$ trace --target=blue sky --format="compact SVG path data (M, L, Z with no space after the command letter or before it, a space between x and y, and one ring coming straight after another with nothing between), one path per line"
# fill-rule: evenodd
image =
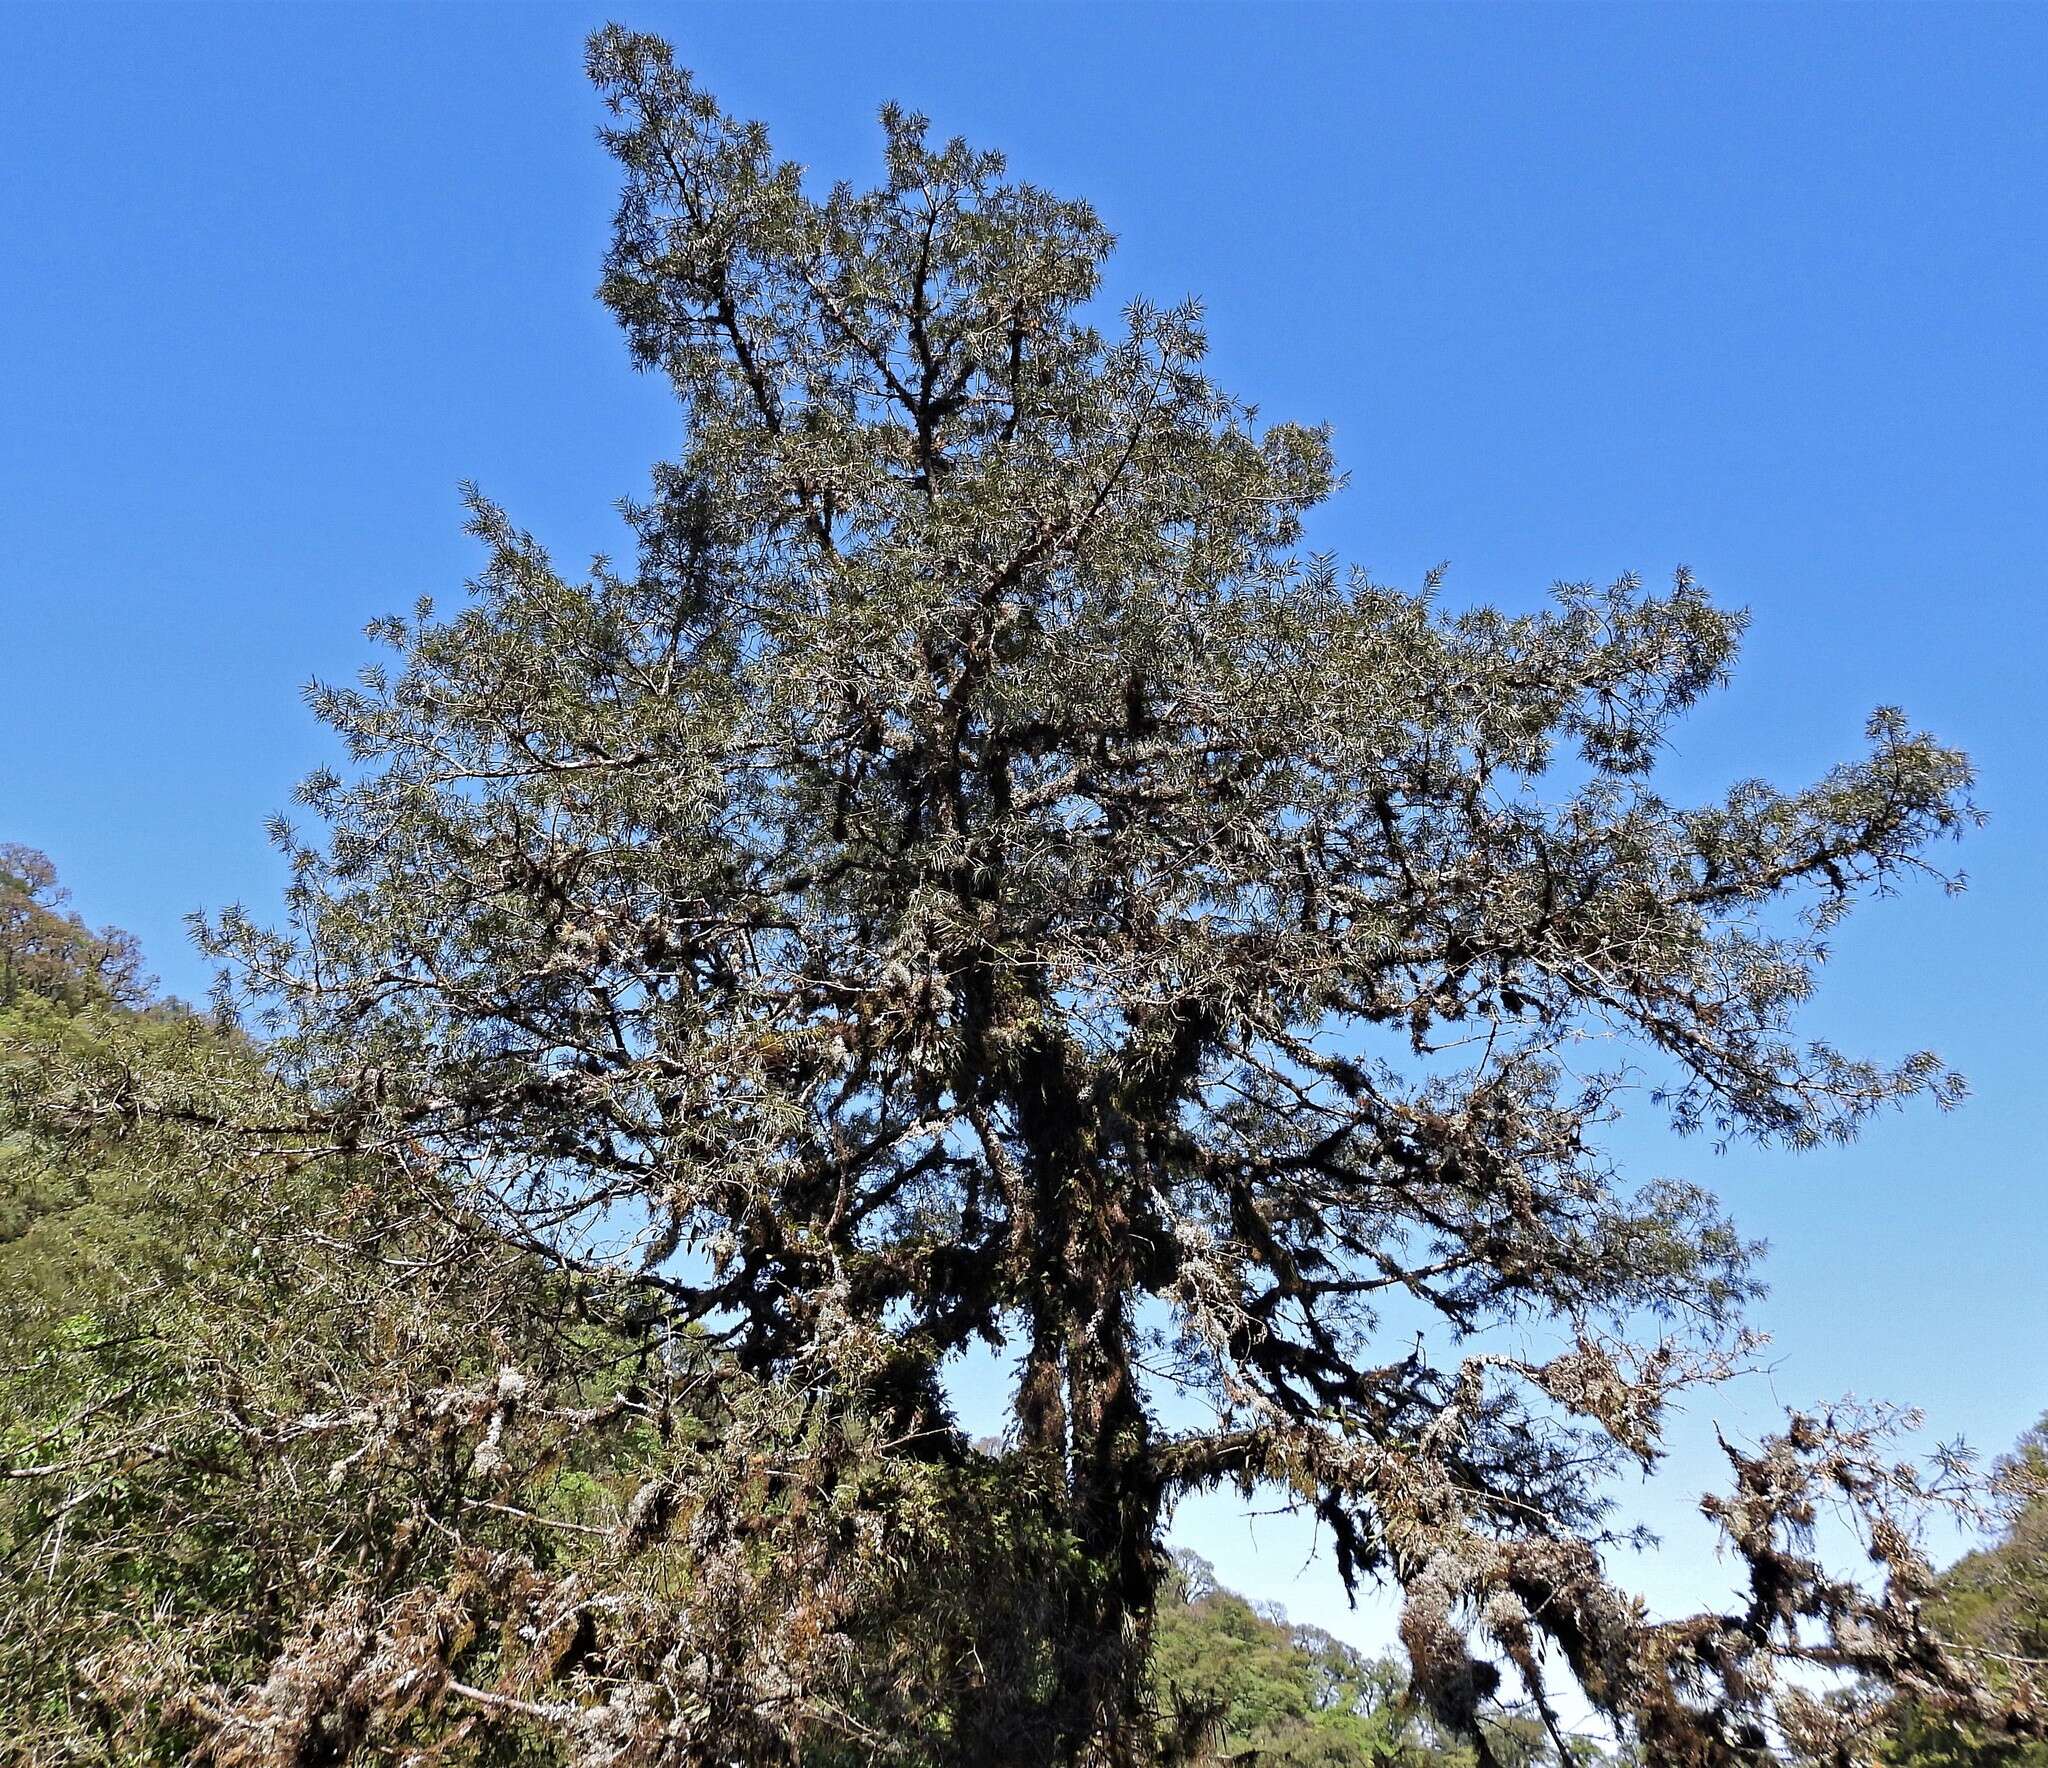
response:
M1681 735L1672 775L1702 793L1748 773L1792 785L1855 750L1867 711L1890 701L1974 753L1993 822L1960 854L1973 888L1879 904L1842 932L1813 1028L1875 1054L1932 1044L1973 1079L1967 1108L1887 1118L1853 1148L1797 1158L1630 1139L1643 1168L1704 1176L1770 1242L1775 1370L1688 1421L1667 1494L1629 1497L1674 1543L1642 1576L1666 1607L1712 1570L1690 1503L1710 1467L1708 1417L1754 1428L1773 1404L1855 1391L1921 1401L1933 1432L2000 1449L2048 1405L2047 1116L2038 1084L2048 831L2040 701L2048 543L2044 433L2048 7L737 6L644 4L619 17L669 34L728 107L767 118L781 148L827 179L876 171L875 107L892 96L1009 155L1020 175L1093 200L1122 240L1111 292L1207 300L1219 378L1274 416L1330 421L1352 482L1312 538L1395 582L1449 559L1447 598L1529 603L1551 582L1690 567L1756 621L1739 681ZM196 994L206 980L179 927L193 907L273 903L280 879L261 826L327 748L297 689L364 661L363 621L428 593L450 598L473 567L454 487L471 476L569 560L622 539L611 507L677 439L666 393L635 375L592 291L613 195L579 47L603 11L572 6L13 7L0 22L0 475L0 834L50 851L90 915L138 930L168 985ZM1349 1618L1304 1529L1208 1500L1178 1525L1237 1584L1367 1641L1384 1636L1375 1617Z

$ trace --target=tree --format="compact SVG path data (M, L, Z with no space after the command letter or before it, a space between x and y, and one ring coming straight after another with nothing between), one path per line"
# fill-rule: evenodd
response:
M313 1159L476 1240L472 1311L497 1268L589 1285L653 1342L694 1333L821 1459L750 1484L743 1446L673 1475L652 1450L599 1558L546 1586L581 1632L569 1667L455 1669L482 1622L422 1646L404 1575L375 1560L327 1580L367 1663L411 1640L404 1724L511 1722L588 1762L823 1759L826 1746L969 1760L977 1736L1018 1760L1125 1765L1160 1749L1145 1673L1171 1503L1215 1482L1276 1486L1326 1523L1346 1579L1396 1581L1416 1694L1492 1762L1479 1715L1509 1674L1536 1696L1557 1660L1662 1763L1748 1762L1767 1737L1777 1662L1905 1672L1942 1700L1968 1681L1921 1629L1900 1502L1921 1492L1868 1418L1811 1415L1749 1454L1716 1512L1751 1573L1747 1606L1656 1626L1604 1576L1602 1478L1619 1461L1654 1462L1668 1397L1739 1364L1751 1250L1698 1187L1625 1184L1599 1146L1641 1063L1678 1128L1805 1145L1958 1083L1927 1053L1885 1067L1794 1036L1830 926L1972 821L1966 759L1880 710L1864 757L1790 793L1753 781L1692 807L1654 788L1667 731L1728 672L1742 624L1693 583L1560 588L1544 613L1459 612L1302 553L1304 518L1339 482L1324 432L1256 417L1205 378L1199 310L1136 305L1098 329L1103 224L888 108L884 184L816 196L649 38L608 28L589 51L626 184L602 287L639 363L675 387L687 441L629 515L636 557L571 577L487 500L470 505L488 560L467 606L376 623L398 666L313 695L354 759L305 786L325 838L279 832L296 870L283 932L231 912L211 927L298 1126L255 1137L267 1176ZM546 1344L506 1330L488 1383L401 1363L376 1418L446 1395L498 1475L519 1415L572 1416L522 1369ZM931 1635L937 1685L860 1673L863 1614L907 1613L903 1567L948 1587L966 1543L997 1540ZM331 1608L219 1722L246 1739L287 1695L347 1748ZM1013 1441L981 1456L952 1423L943 1372L975 1340L1017 1353ZM1869 1518L1889 1583L1874 1597L1813 1561L1803 1531L1830 1492ZM1161 1381L1208 1405L1212 1425L1165 1422ZM645 1601L648 1555L676 1569L663 1608ZM1817 1724L1795 1689L1778 1722Z
M1264 1616L1237 1594L1217 1586L1212 1568L1196 1556L1181 1553L1161 1592L1151 1667L1162 1708L1182 1719L1209 1716L1213 1750L1200 1761L1288 1764L1304 1768L1367 1768L1388 1763L1408 1768L1444 1768L1456 1758L1432 1745L1395 1662L1371 1659L1317 1629Z
M56 870L46 855L21 843L0 843L0 1012L14 1007L26 994L56 1000L72 1008L99 1002L135 1008L148 1000L154 981L143 974L139 948L133 936L109 926L94 934L76 914L63 912L70 895L57 881Z
M1993 1544L1965 1556L1942 1574L1933 1599L1937 1629L1955 1650L1980 1662L1994 1683L2039 1702L2039 1685L2029 1687L2027 1672L2048 1663L2048 1417L2027 1432L1997 1470L2010 1502L2002 1531ZM1888 1736L1882 1760L1899 1768L2044 1768L2048 1763L2048 1744L1997 1717L1931 1711L1909 1699L1892 1702L1885 1716Z
M182 1217L131 1150L101 1143L58 1150L20 1106L78 1064L136 1067L164 1075L224 1053L226 1043L176 1003L151 999L133 938L110 928L96 934L61 908L68 898L46 856L19 845L0 845L0 1473L0 1752L12 1760L70 1760L79 1663L106 1645L110 1616L126 1608L201 1607L226 1619L246 1607L235 1536L171 1521L180 1499L159 1475L179 1435L177 1360L166 1325L200 1287L191 1273L215 1248L200 1223ZM124 1510L154 1510L144 1530L109 1523Z

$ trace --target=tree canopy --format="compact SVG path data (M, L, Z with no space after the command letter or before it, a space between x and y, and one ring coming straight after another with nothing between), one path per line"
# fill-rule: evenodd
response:
M486 564L461 606L377 621L395 660L312 697L351 755L304 786L319 833L277 830L294 872L284 928L232 911L203 929L262 1059L220 1097L82 1066L37 1121L82 1137L148 1117L171 1165L227 1172L272 1223L297 1302L349 1313L300 1337L274 1392L208 1403L241 1457L222 1478L347 1494L352 1521L238 1672L211 1668L180 1698L215 1762L297 1763L479 1740L586 1764L863 1759L1121 1764L1188 1757L1215 1715L1151 1679L1172 1503L1217 1482L1273 1489L1319 1516L1346 1580L1398 1586L1414 1699L1482 1765L1503 1759L1480 1719L1516 1683L1552 1731L1560 1674L1662 1764L1733 1765L1786 1740L1852 1761L1858 1726L1778 1673L1799 1662L1905 1685L1934 1707L1990 1714L1994 1695L1926 1627L1909 1508L1945 1487L1892 1457L1884 1415L1814 1411L1731 1459L1735 1494L1710 1504L1749 1580L1733 1608L1656 1624L1606 1573L1608 1475L1655 1461L1671 1396L1742 1365L1753 1250L1696 1184L1629 1181L1603 1152L1603 1126L1639 1095L1681 1131L1804 1146L1961 1083L1927 1052L1883 1063L1840 1052L1798 1024L1835 922L1919 874L1975 818L1965 757L1880 708L1863 754L1796 791L1750 780L1703 804L1658 789L1670 731L1731 669L1743 623L1692 581L1561 586L1538 613L1454 607L1306 552L1305 519L1339 484L1327 434L1258 416L1207 378L1198 308L1102 310L1103 223L890 107L880 185L815 192L650 38L608 27L589 49L625 186L601 288L640 366L673 385L686 439L629 514L633 557L570 574L481 494L469 506ZM947 1371L977 1341L1015 1358L1009 1435L977 1447L952 1416ZM1811 1523L1833 1501L1859 1519L1883 1577L1875 1594L1812 1556Z

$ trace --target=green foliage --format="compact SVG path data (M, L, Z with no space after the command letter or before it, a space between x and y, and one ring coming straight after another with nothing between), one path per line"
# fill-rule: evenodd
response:
M2011 1517L1996 1544L1965 1556L1943 1574L1930 1609L1933 1626L1955 1651L1983 1665L1992 1684L2011 1696L2020 1689L2024 1670L2048 1664L2048 1418L2044 1418L2001 1465L2000 1474L2013 1502ZM1997 1714L1972 1721L1931 1711L1909 1696L1894 1704L1884 1760L1898 1768L2048 1768L2048 1744L2012 1736Z
M0 1573L10 1598L0 1610L0 1738L77 1755L72 1724L89 1701L78 1667L109 1644L113 1619L186 1611L230 1634L245 1625L252 1595L245 1535L209 1512L205 1464L219 1446L211 1432L191 1430L186 1402L189 1307L202 1268L233 1259L210 1223L155 1187L147 1161L101 1137L53 1138L24 1109L69 1071L203 1071L231 1046L174 1004L151 1004L132 939L111 929L95 934L57 908L66 898L47 859L24 848L0 848L0 1439ZM124 1453L100 1456L90 1442L119 1434ZM121 1426L146 1420L147 1441L127 1440Z
M1317 1628L1288 1624L1283 1615L1217 1586L1206 1561L1180 1553L1156 1617L1150 1672L1161 1714L1205 1735L1198 1762L1257 1764L1259 1768L1462 1768L1474 1760L1469 1746L1445 1735L1410 1691L1405 1670L1395 1659L1369 1657ZM1488 1746L1504 1768L1556 1758L1542 1726L1526 1716L1493 1711L1483 1721Z
M63 909L70 895L58 882L54 867L45 855L20 843L0 843L0 1013L11 1009L28 996L74 1010L93 1003L135 1008L145 1001L153 984L142 972L139 950L133 936L111 927L94 932L78 916Z
M1411 1722L1395 1705L1406 1679L1389 1665L1349 1665L1335 1642L1312 1644L1230 1591L1215 1590L1193 1601L1165 1600L1157 1617L1151 1670L1167 1711L1213 1713L1223 1756L1258 1750L1262 1760L1371 1763L1389 1759Z

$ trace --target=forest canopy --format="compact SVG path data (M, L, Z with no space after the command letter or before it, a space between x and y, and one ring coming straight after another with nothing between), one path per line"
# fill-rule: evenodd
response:
M1930 1504L1987 1522L2025 1500L2026 1454L1987 1486L1961 1458L1902 1459L1890 1410L1812 1407L1728 1454L1731 1491L1704 1501L1739 1573L1733 1600L1661 1620L1611 1577L1614 1475L1657 1465L1672 1404L1747 1366L1756 1251L1701 1185L1621 1172L1605 1132L1641 1095L1678 1133L1804 1148L1963 1086L1929 1051L1876 1060L1813 1037L1804 1023L1831 928L1870 899L1928 880L1977 815L1966 757L1880 706L1857 755L1790 791L1751 778L1704 802L1670 797L1659 774L1676 728L1734 667L1744 622L1691 577L1558 587L1535 613L1452 605L1440 580L1397 588L1308 549L1309 522L1341 480L1325 430L1271 422L1208 377L1199 307L1103 309L1104 223L896 106L883 110L881 182L818 191L649 37L607 27L588 48L622 188L600 288L637 366L674 390L684 441L627 511L629 555L571 573L480 491L468 503L483 566L463 595L372 623L388 659L310 696L348 758L305 781L280 921L230 909L196 929L222 976L210 1016L150 1004L130 943L67 918L41 856L8 848L0 888L1 1245L36 1269L6 1304L4 1715L32 1760L605 1765L835 1763L1523 1762L1583 1755L1576 1714L1642 1762L1712 1768L1790 1757L1842 1766L1921 1737L2017 1751L2048 1723L2017 1612L1938 1585L1917 1528ZM1396 1592L1403 1665L1379 1665L1191 1583L1163 1534L1178 1499L1225 1484L1313 1514L1348 1585ZM971 1438L947 1382L974 1346L1008 1369L1004 1433ZM1814 1545L1824 1515L1848 1522L1869 1564L1838 1570Z

